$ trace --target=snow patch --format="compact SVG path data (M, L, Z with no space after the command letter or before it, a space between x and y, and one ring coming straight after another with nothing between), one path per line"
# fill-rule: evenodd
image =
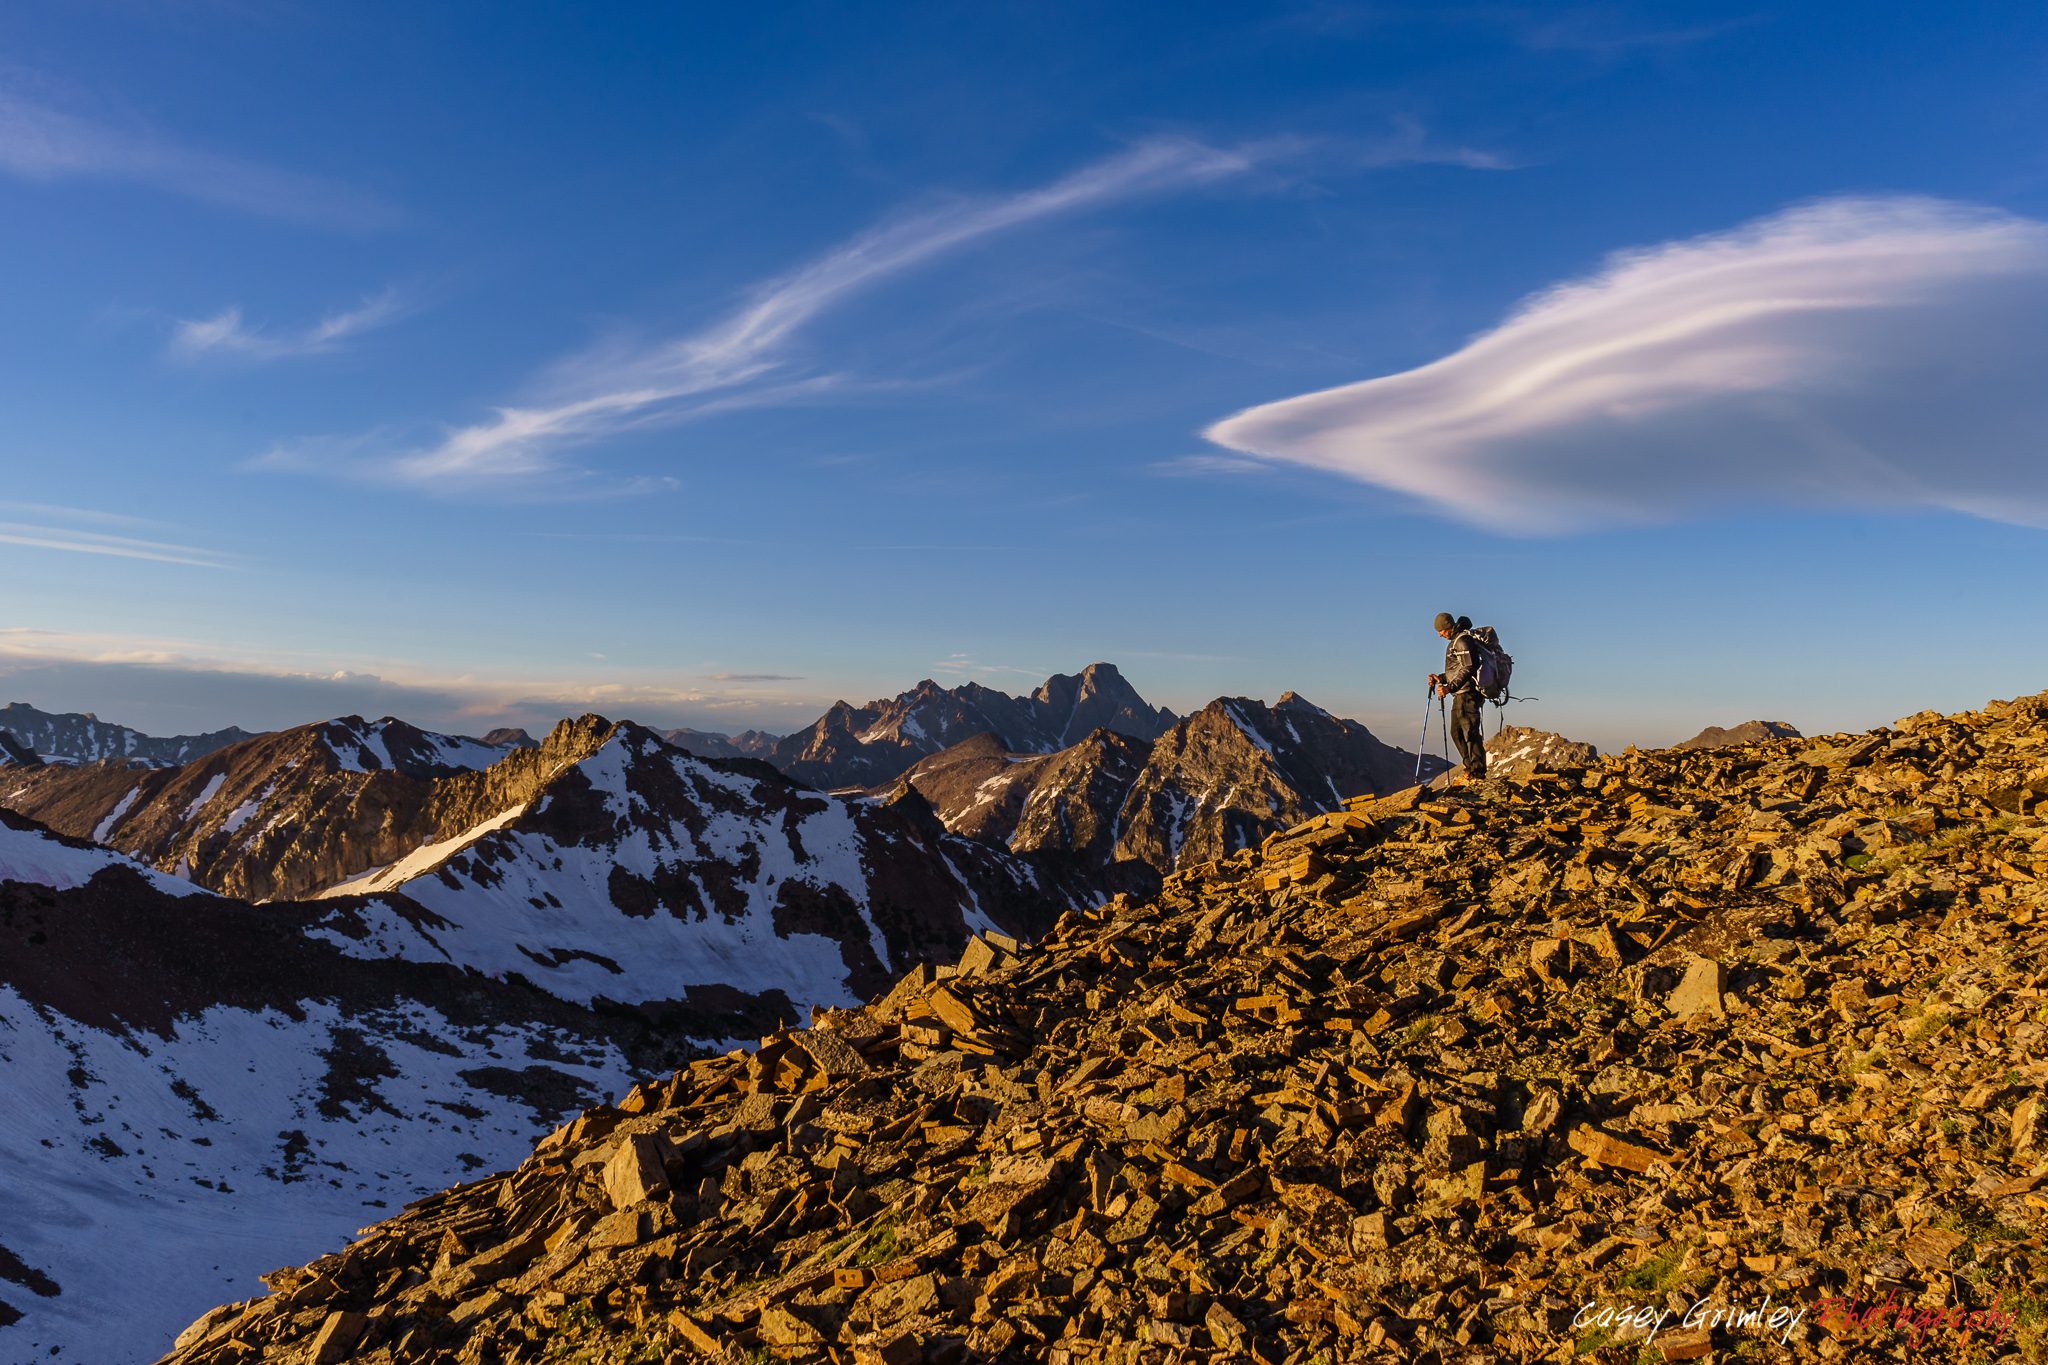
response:
M1234 706L1225 705L1225 713L1250 742L1269 756L1276 756L1271 744L1249 723L1240 715Z
M423 846L387 868L374 870L374 877L363 874L316 892L308 899L317 899L346 894L363 894L389 890L412 878L428 873L437 865L478 839L504 826L525 812L526 805L522 803L448 840Z
M140 785L130 789L95 828L91 837L94 842L103 843L121 817L131 808L141 791Z
M227 779L227 772L222 772L211 777L200 794L186 809L183 820L188 822L216 796Z

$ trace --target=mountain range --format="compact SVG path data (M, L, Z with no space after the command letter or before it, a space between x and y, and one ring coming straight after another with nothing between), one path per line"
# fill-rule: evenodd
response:
M1153 740L1177 722L1172 712L1146 703L1113 664L1097 662L1075 675L1053 675L1029 697L1014 697L972 682L947 690L928 679L899 696L855 707L841 700L812 725L777 742L770 761L790 775L825 790L872 787L898 777L924 758L982 734L998 735L1005 752L1052 754L1080 741L1099 728L1141 740Z

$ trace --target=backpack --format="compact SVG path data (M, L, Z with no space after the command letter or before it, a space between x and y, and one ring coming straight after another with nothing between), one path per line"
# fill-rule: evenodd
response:
M1501 648L1497 633L1492 626L1479 626L1467 632L1468 639L1476 646L1477 658L1476 686L1486 700L1501 702L1507 700L1514 660Z

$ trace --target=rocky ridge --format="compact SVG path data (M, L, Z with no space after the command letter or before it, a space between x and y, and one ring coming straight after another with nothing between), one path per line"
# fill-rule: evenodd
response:
M15 748L47 761L82 763L113 761L157 766L180 765L251 736L236 726L204 734L154 738L129 728L101 721L92 713L48 713L20 701L0 707L0 731L11 735L15 743L5 748L6 761L25 762Z
M1615 756L1559 773L1360 801L1166 878L1160 897L1065 916L1039 944L979 937L951 970L912 972L877 1001L656 1079L558 1129L517 1167L420 1202L331 1256L266 1277L274 1292L213 1310L182 1335L166 1361L619 1361L665 1359L1162 1361L1196 1359L1443 1361L1696 1359L1772 1350L1805 1362L1865 1349L1902 1359L1933 1330L1960 1355L2041 1354L2048 1218L2048 1066L2040 1062L2048 940L2048 694L1856 735Z

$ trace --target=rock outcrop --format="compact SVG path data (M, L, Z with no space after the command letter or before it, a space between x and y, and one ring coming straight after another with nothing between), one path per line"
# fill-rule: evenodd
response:
M233 726L205 734L153 738L127 727L101 721L92 713L48 713L20 701L0 707L0 730L9 733L21 747L48 760L78 763L114 761L154 766L180 765L250 737L250 733Z
M1671 746L1676 749L1708 748L1757 743L1772 739L1799 738L1801 733L1788 722L1751 720L1731 728L1709 726L1692 738Z
M1144 740L1156 737L1175 722L1171 712L1148 705L1110 663L1094 663L1077 675L1054 675L1028 698L1015 697L972 683L945 690L929 679L895 698L855 707L841 701L811 726L776 744L772 760L784 772L822 790L873 787L892 781L925 757L981 734L996 734L1007 752L1051 754L1076 743L1098 728Z
M1556 773L1358 801L1166 878L1161 896L1065 916L1038 945L985 935L952 970L907 974L878 1002L763 1037L761 1047L656 1076L548 1135L524 1161L367 1228L358 1240L194 1321L167 1361L620 1359L911 1362L1230 1359L1484 1362L1784 1355L1801 1364L1876 1350L1899 1359L1937 1339L1959 1357L2035 1358L2044 1344L2030 1296L2048 1270L2048 1067L2041 1062L2040 961L2048 946L2048 695L1854 735L1613 756Z

